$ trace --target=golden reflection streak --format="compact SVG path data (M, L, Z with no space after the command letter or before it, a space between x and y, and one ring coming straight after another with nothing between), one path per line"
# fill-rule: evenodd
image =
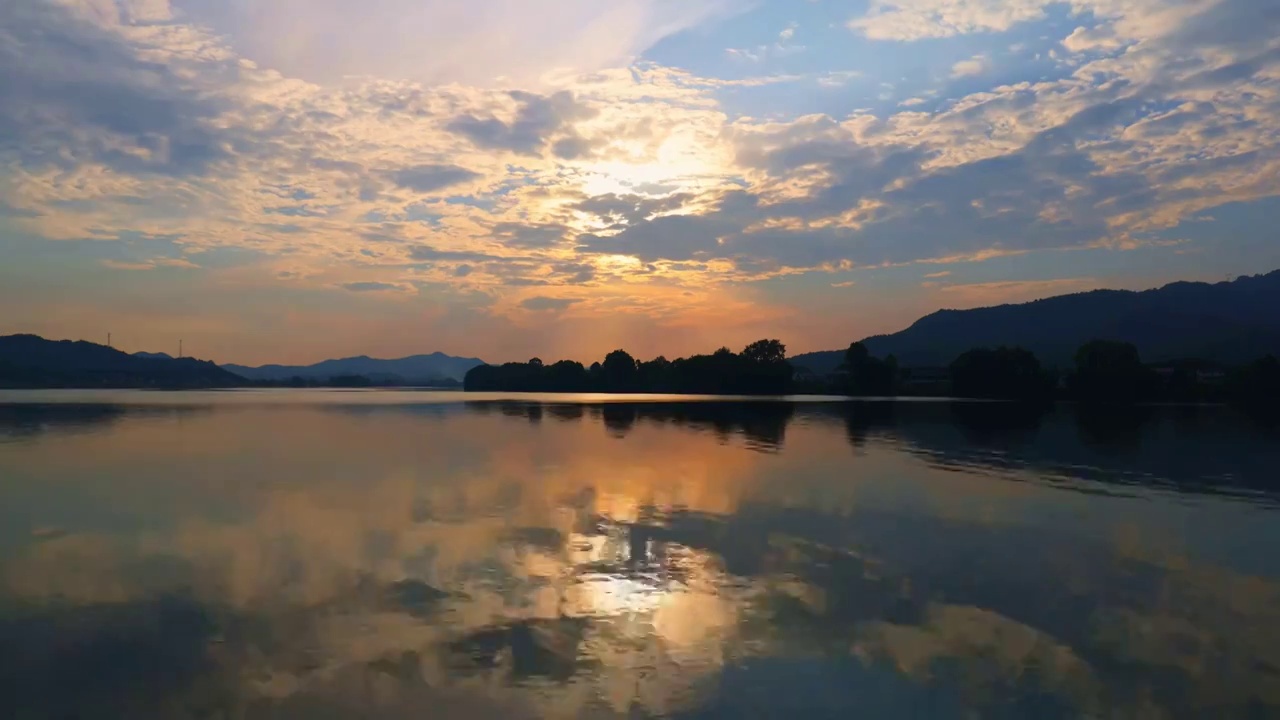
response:
M884 502L876 494L889 477L900 490L921 463L872 442L847 483L830 483L830 457L850 455L842 427L792 425L781 457L748 453L736 441L639 420L622 440L610 436L596 419L561 421L545 412L541 425L495 414L466 413L411 423L393 410L363 414L297 409L283 422L277 412L249 408L219 413L183 413L126 419L108 432L65 438L36 440L17 471L48 476L52 492L79 494L116 512L169 516L175 524L134 537L70 534L41 540L3 568L8 593L32 599L59 597L79 603L122 602L165 589L165 583L189 583L198 597L251 612L298 615L324 663L306 672L291 671L269 656L244 671L265 672L253 685L264 696L287 698L310 694L354 668L409 649L437 648L459 634L520 618L553 623L568 615L610 618L588 628L578 651L599 661L601 672L572 689L539 700L565 712L603 696L620 712L634 700L655 711L694 701L698 681L721 667L739 638L746 599L726 590L726 576L712 554L690 550L675 558L684 574L678 583L604 571L597 583L580 581L585 568L604 561L609 569L628 559L623 525L642 519L646 507L675 508L728 517L750 503L842 513ZM1169 605L1151 618L1118 613L1100 616L1100 638L1147 664L1175 662L1194 674L1203 672L1204 655L1166 652L1197 623L1174 598L1193 596L1201 626L1224 634L1202 636L1198 649L1230 642L1241 658L1276 664L1274 632L1229 622L1230 615L1275 619L1276 584L1209 569L1167 576ZM1032 632L985 610L938 606L921 627L870 626L857 652L891 655L907 673L922 672L934 658L1000 646L1002 673L1051 659L1069 677L1081 676L1056 650L1044 655ZM1046 490L949 473L945 481L911 485L935 516L985 524L1012 516ZM466 601L449 604L449 630L367 604L359 590L370 576L381 584L412 577L466 593ZM822 592L808 583L762 578L772 591L788 593L821 613ZM513 528L551 528L564 540L544 549L510 542ZM151 558L180 558L186 571L156 578L137 571ZM531 603L516 607L491 581L493 571L512 579ZM602 517L613 536L580 532L583 521ZM447 680L447 670L424 660L421 674ZM258 432L265 421L290 429L272 437ZM1062 581L1088 588L1087 568ZM634 668L656 668L638 688ZM318 612L335 604L356 611L339 614ZM110 486L84 482L97 475L113 478Z

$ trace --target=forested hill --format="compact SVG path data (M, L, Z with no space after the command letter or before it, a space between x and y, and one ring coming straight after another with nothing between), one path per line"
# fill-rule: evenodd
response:
M34 335L13 335L0 337L0 387L13 388L209 388L237 386L245 380L211 362L187 358L178 359L131 355L110 347L84 341L53 341Z
M1147 291L1101 290L1053 297L1026 303L966 310L943 310L927 315L902 332L868 338L863 341L872 355L882 357L893 354L904 367L945 367L960 354L974 347L1019 346L1034 352L1046 366L1068 366L1076 349L1091 339L1107 339L1133 343L1148 363L1195 357L1228 365L1239 365L1268 354L1280 355L1280 269L1265 275L1243 276L1233 281L1216 283L1178 282ZM844 349L797 355L791 363L818 373L832 372L843 359Z
M365 356L329 360L306 366L267 365L259 367L252 367L237 365L223 365L225 369L252 380L269 381L285 381L294 378L325 381L337 376L362 376L374 382L389 382L400 383L413 382L428 383L439 380L460 381L469 370L484 363L480 359L455 357L438 352L396 359L378 359Z

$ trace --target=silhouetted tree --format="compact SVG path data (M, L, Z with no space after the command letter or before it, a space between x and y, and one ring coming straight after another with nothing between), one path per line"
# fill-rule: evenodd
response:
M952 386L952 394L958 397L1018 400L1039 400L1050 396L1052 389L1049 379L1034 354L1022 348L1001 346L994 349L977 348L960 355L949 367Z
M786 346L778 340L771 339L757 341L745 347L741 355L747 362L762 365L777 365L786 361Z
M637 391L638 369L635 359L627 352L619 349L608 354L601 366L601 378L604 390L612 392L632 392Z
M640 386L651 392L669 392L673 390L672 363L662 356L660 356L650 361L639 363L638 372L638 378Z
M1227 391L1232 403L1258 415L1259 419L1265 419L1272 422L1280 417L1280 361L1274 356L1268 355L1233 373L1229 381Z
M896 393L898 370L896 358L891 357L883 361L871 356L865 345L860 342L855 342L846 350L844 362L840 368L846 375L845 390L848 394L858 396L890 396Z
M676 360L673 364L672 373L674 380L674 390L678 392L709 394L733 394L745 392L742 376L743 368L742 359L727 348L721 348L711 355L697 355Z
M1068 380L1072 395L1079 400L1092 403L1122 403L1153 399L1157 392L1159 379L1155 372L1142 364L1137 348L1130 343L1102 340L1093 340L1080 347L1075 356L1075 370Z
M789 390L793 373L792 367L786 359L786 346L778 340L767 339L757 341L745 347L739 357L739 386L735 392L750 394L784 394Z
M465 389L473 391L509 391L693 393L700 394L783 394L790 388L792 369L785 356L786 346L776 340L762 340L748 346L742 355L723 347L710 355L700 355L669 361L661 356L646 362L638 362L625 350L615 350L606 357L603 363L594 363L589 370L574 361L561 361L546 367L537 357L526 363L511 363L501 366L480 366L469 372L464 383Z
M545 378L545 390L556 392L584 392L590 389L590 379L587 371L581 363L566 360L562 360L548 367L543 374Z

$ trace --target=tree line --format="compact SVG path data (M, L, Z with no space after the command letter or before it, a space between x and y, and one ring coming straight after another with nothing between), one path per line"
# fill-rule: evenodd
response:
M480 365L466 373L463 387L469 391L728 394L761 395L785 394L791 390L793 368L786 358L786 347L778 340L761 340L746 346L739 354L723 347L711 354L668 360L664 357L642 362L623 350L616 350L589 367L575 361L564 360L548 365L536 357L525 363L508 363L500 366Z
M734 395L831 394L859 397L921 395L1042 402L1064 399L1090 403L1181 402L1237 402L1241 404L1280 403L1280 361L1270 355L1244 367L1222 370L1205 361L1187 360L1152 366L1143 362L1134 344L1099 339L1081 345L1067 369L1046 368L1032 352L1020 347L975 348L960 355L944 371L922 381L920 369L902 368L894 356L874 357L862 342L851 343L837 372L820 377L790 364L784 344L774 339L755 341L738 353L723 347L713 353L669 360L663 357L641 362L624 350L616 350L589 367L567 359L549 365L536 358L524 363L478 366L467 373L463 387L469 391L532 392L665 393Z

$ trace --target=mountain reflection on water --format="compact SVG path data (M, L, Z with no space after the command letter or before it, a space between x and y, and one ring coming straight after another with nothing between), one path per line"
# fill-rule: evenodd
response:
M1042 411L979 403L590 402L444 399L390 393L377 402L352 402L340 393L314 393L287 403L181 394L156 402L124 394L117 403L0 404L0 694L13 717L400 718L561 717L1260 718L1280 715L1280 537L1274 513L1280 494L1278 430L1215 408L1151 408L1121 412Z

